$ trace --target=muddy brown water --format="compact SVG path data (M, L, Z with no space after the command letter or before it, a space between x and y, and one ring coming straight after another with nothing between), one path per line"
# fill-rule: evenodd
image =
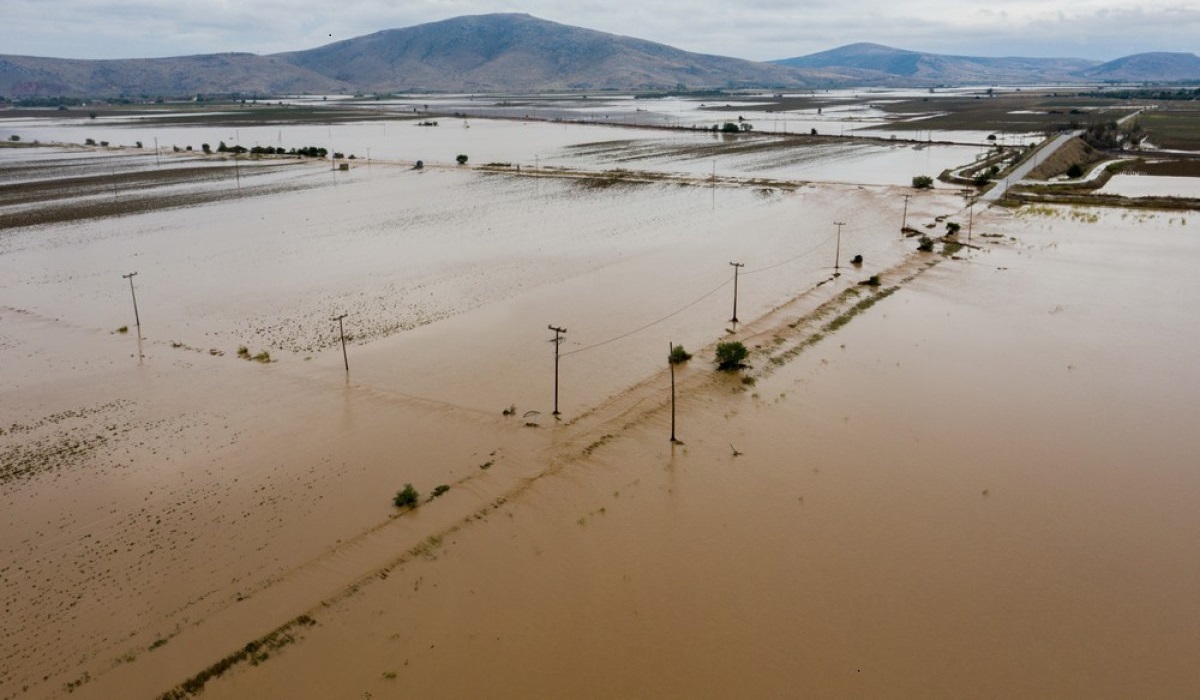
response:
M257 666L238 665L204 691L220 697L386 695L402 689L428 696L804 694L1074 697L1180 696L1196 690L1195 515L1197 444L1188 432L1200 385L1188 350L1195 342L1190 306L1200 249L1189 225L1170 215L1053 209L975 217L978 250L929 269L825 339L748 387L698 357L681 369L680 446L668 445L663 360L669 339L699 350L726 336L728 260L746 258L738 337L769 346L798 318L869 273L923 267L892 229L900 207L892 190L826 186L781 193L695 188L656 184L600 193L564 182L378 168L313 190L6 235L2 243L3 449L34 448L41 468L3 483L5 619L0 646L0 697L56 697L72 683L83 698L156 695L303 612L319 623ZM842 251L865 252L870 267L805 293L829 276L829 223L852 214ZM568 326L562 424L551 419L549 322ZM352 305L360 311L346 377L328 318ZM406 482L449 493L397 518L389 497ZM935 194L912 201L911 224L958 212L959 199ZM138 359L124 279L136 268L146 357ZM271 349L270 365L237 359L237 345ZM711 302L683 308L715 289Z

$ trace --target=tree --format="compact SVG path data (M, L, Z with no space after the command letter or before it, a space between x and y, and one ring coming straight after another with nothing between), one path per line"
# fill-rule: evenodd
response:
M919 189L928 189L933 187L933 178L929 176L921 175L912 177L912 187Z
M411 483L406 483L404 489L398 492L392 501L396 507L406 507L413 508L418 505L420 497L419 492L415 489Z
M1082 177L1084 173L1084 169L1082 165L1078 163L1075 163L1070 166L1066 172L1068 177L1074 179Z
M737 123L731 122L725 122L723 126L721 127L721 131L725 133L737 133L741 130Z
M956 222L947 222L946 227L948 235L954 235L958 233L961 229L961 225Z
M692 355L686 351L682 345L676 345L671 349L668 360L670 364L680 364L692 358Z
M456 158L457 163L460 165L465 165L468 160L468 156L465 154L459 154Z
M726 342L718 343L715 353L715 360L718 365L718 369L726 371L732 371L741 368L743 362L748 356L748 351L744 344L739 341Z

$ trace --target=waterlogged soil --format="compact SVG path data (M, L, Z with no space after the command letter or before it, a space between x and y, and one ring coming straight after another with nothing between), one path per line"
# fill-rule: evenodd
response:
M378 163L341 172L293 165L276 171L271 197L229 197L211 202L8 230L0 235L0 372L3 382L0 577L8 591L0 637L0 697L144 697L201 685L216 697L425 695L430 696L845 695L1077 697L1195 694L1195 535L1196 448L1187 428L1200 382L1186 349L1196 344L1187 305L1164 301L1158 279L1169 273L1182 300L1200 294L1186 272L1200 261L1192 226L1177 216L1054 207L974 214L972 243L954 258L922 253L898 231L907 189L682 177L618 183L588 154L561 174ZM960 197L933 191L908 201L907 224L935 234L965 213ZM677 369L679 444L672 445L667 343L683 344L697 356ZM742 339L753 351L742 372L715 373L709 358L724 339ZM556 395L550 324L567 328ZM391 497L408 482L422 493L419 508L395 509ZM126 273L134 271L141 325L135 323ZM342 314L349 339L344 360L334 316ZM741 263L735 312L731 261Z

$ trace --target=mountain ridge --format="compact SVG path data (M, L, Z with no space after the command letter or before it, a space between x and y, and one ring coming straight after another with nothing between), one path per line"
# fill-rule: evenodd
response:
M177 97L200 94L256 95L413 92L513 92L769 88L802 89L873 86L931 86L955 84L1030 84L1080 81L1165 82L1200 79L1200 59L1193 54L1156 52L1132 55L1105 63L1083 59L955 56L906 50L862 42L799 57L763 62L688 52L660 43L547 21L520 12L464 16L403 28L385 30L305 50L263 55L236 52L163 58L90 60L0 55L0 95L10 99L29 97Z

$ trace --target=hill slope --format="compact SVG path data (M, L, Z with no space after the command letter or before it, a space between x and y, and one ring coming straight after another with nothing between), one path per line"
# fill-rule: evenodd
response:
M819 69L855 76L862 80L873 80L886 84L927 85L933 84L1058 82L1078 79L1080 71L1095 66L1098 62L1081 59L1008 57L1002 58L955 56L909 51L876 44L857 43L805 56L778 60L772 63L803 69Z
M0 56L0 94L11 98L69 96L177 96L204 93L280 94L307 92L345 92L353 89L349 84L307 71L278 58L241 53L150 59L85 60L17 56Z
M687 52L661 44L550 22L522 14L493 14L463 17L401 29L391 29L305 51L277 54L278 58L333 79L355 83L367 91L431 90L436 91L522 91L674 88L678 83L689 87L806 86L804 73L780 66Z
M1140 82L1168 82L1194 80L1200 80L1200 57L1190 53L1150 52L1123 57L1088 69L1082 72L1082 76L1092 80L1106 80Z

